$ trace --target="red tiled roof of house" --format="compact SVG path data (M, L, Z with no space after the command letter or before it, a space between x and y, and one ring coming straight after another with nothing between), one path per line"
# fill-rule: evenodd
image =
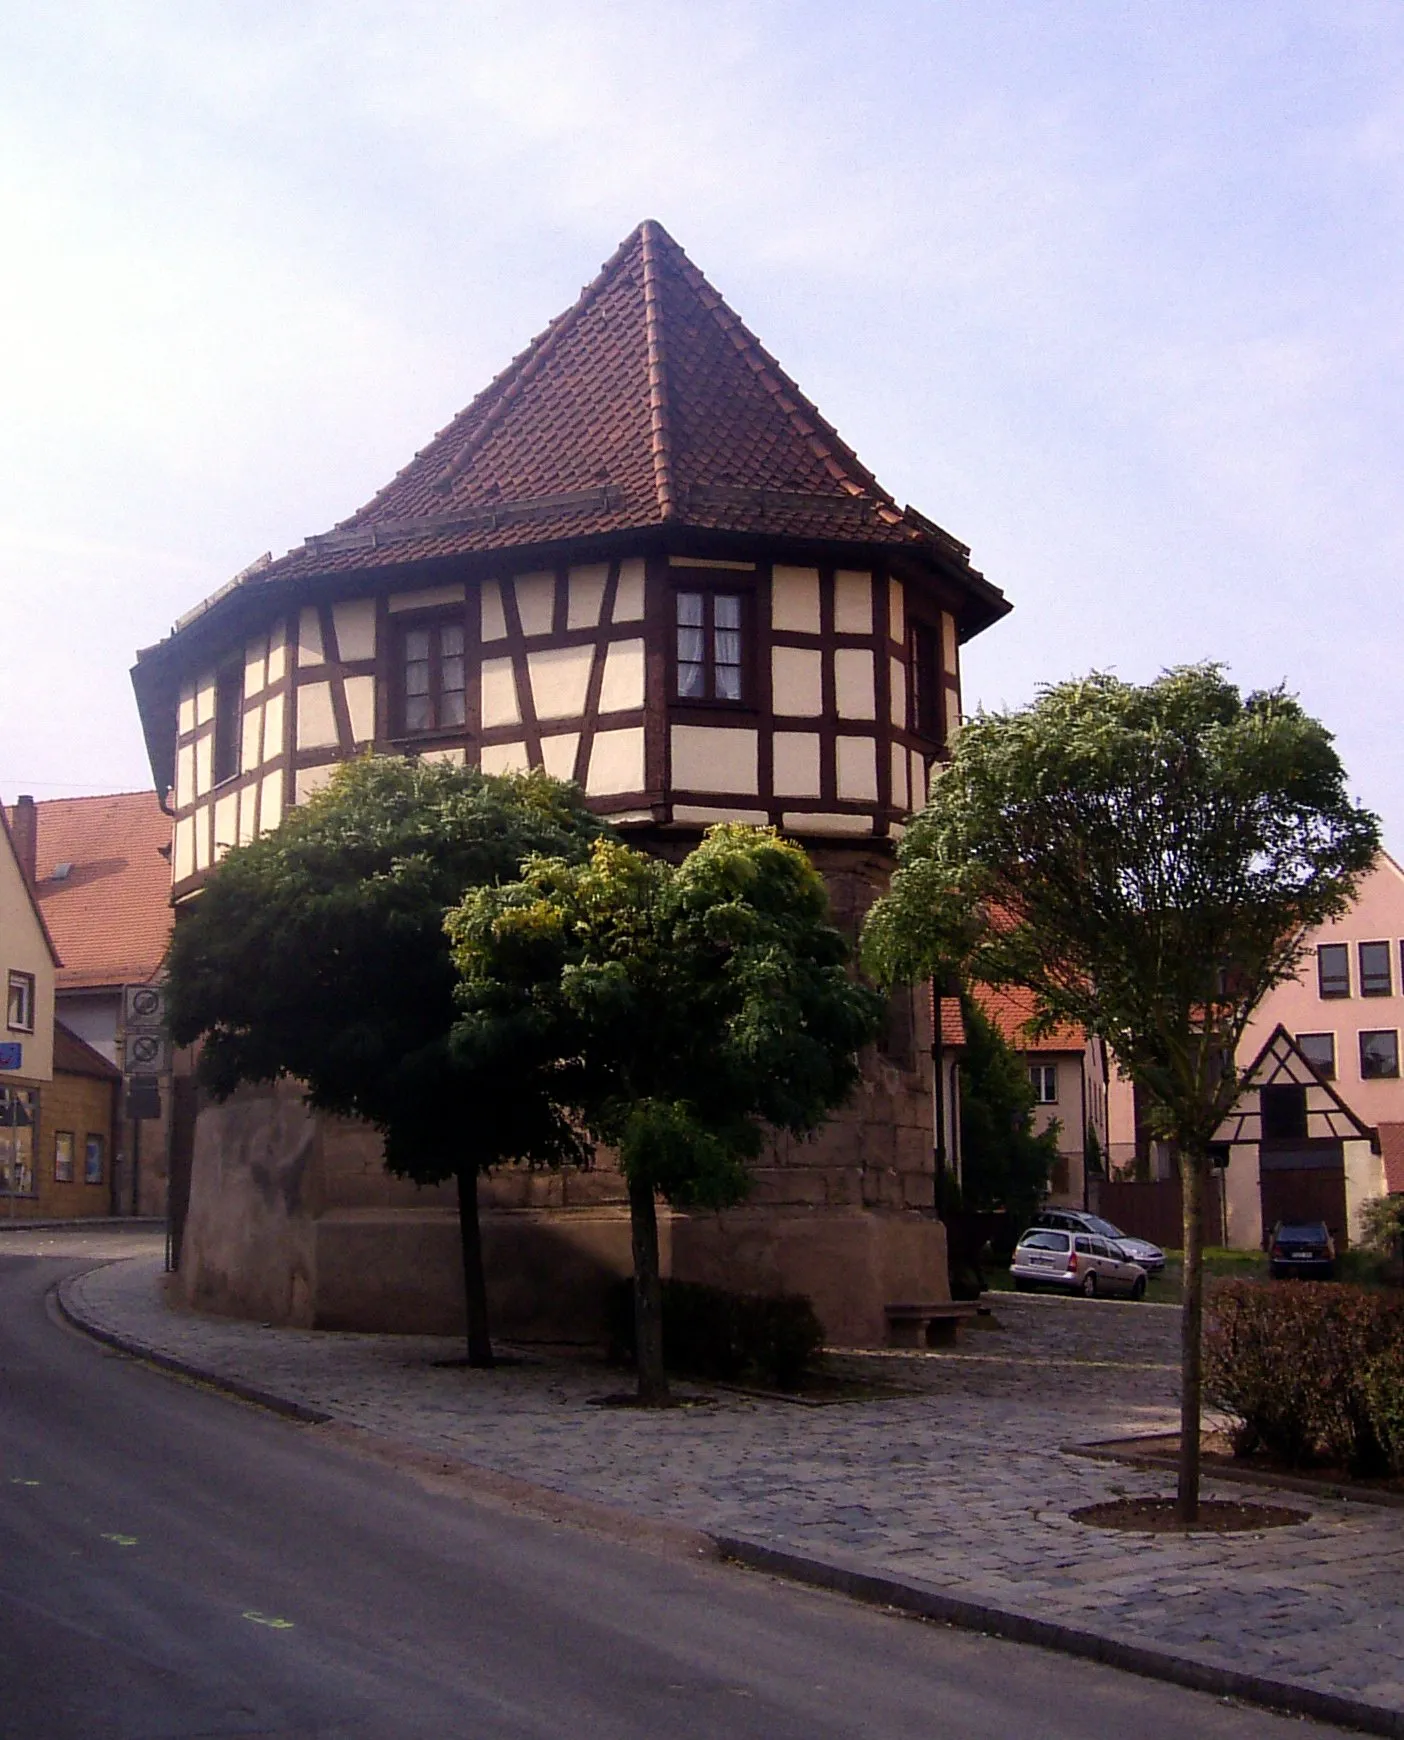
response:
M92 988L142 982L152 977L162 963L171 926L169 849L170 823L153 791L51 800L38 803L36 898L62 962L56 978L59 989ZM72 867L61 878L54 873L65 863Z
M951 996L935 998L933 992L933 1002L939 1010L940 1022L939 1032L941 1045L946 1048L956 1049L963 1048L968 1041L960 1002L958 998Z
M1381 1148L1387 1193L1404 1193L1404 1122L1380 1122L1377 1127Z
M53 1066L56 1073L77 1074L115 1081L122 1080L121 1073L116 1066L89 1045L61 1022L55 1021Z
M1051 1034L1040 1038L1031 1037L1027 1029L1035 1014L1035 1002L1031 993L1019 987L997 988L977 984L973 993L980 1008L1012 1047L1020 1051L1047 1052L1083 1052L1087 1038L1080 1028L1065 1025L1055 1028Z

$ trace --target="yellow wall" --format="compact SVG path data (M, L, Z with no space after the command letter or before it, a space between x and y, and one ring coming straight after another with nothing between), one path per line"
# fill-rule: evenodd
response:
M7 835L0 829L0 1000L0 1041L22 1045L22 1066L17 1072L0 1072L0 1084L46 1082L52 1078L55 971L53 958ZM29 973L35 980L34 1031L11 1030L7 1025L9 972Z

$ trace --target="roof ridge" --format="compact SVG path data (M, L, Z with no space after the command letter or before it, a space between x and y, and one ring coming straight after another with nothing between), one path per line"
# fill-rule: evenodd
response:
M486 439L568 332L602 293L646 228L642 223L629 234L567 309L553 319L488 385L453 422L464 420L492 394L496 396L477 426L470 431L463 444L430 487L447 494Z
M668 380L666 339L658 292L658 263L655 251L656 236L676 247L667 233L655 220L647 219L640 226L643 267L646 348L647 352L650 424L650 442L656 495L661 517L665 520L673 518L676 510L673 492L671 423Z
M899 520L902 516L896 502L801 389L679 245L662 227L649 219L650 226L665 240L681 273L738 353L747 361L794 430L826 468L836 482L853 485L852 471L861 478L864 488L890 507Z
M458 426L469 425L462 444L429 487L447 494L491 432L566 333L599 296L639 238L644 225L640 224L622 241L569 307L556 316L497 374L378 490L367 502L333 527L336 531L350 528L372 511L435 446L451 438L452 432ZM474 414L481 414L481 420L473 427Z

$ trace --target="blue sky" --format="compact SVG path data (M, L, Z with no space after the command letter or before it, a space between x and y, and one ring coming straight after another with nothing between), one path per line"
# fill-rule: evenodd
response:
M1245 686L1287 683L1336 733L1354 787L1404 848L1404 772L1399 759L1399 464L1404 362L1404 6L1390 4L942 0L921 4L533 3L56 1L10 12L0 47L0 404L1 796L135 788L148 778L126 672L134 651L266 548L279 552L357 507L566 304L642 216L660 219L892 491L953 531L1017 609L966 651L966 705L1019 704L1042 682L1099 666L1139 680L1174 662L1218 657Z

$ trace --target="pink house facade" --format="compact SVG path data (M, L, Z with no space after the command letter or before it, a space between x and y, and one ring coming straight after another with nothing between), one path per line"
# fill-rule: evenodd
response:
M1294 1039L1300 1052L1362 1123L1379 1134L1377 1144L1357 1140L1344 1143L1344 1224L1355 1237L1361 1205L1372 1197L1404 1189L1404 870L1382 851L1345 916L1309 932L1299 974L1266 996L1244 1036L1238 1058L1240 1069L1249 1069L1280 1026ZM1225 1180L1228 1243L1238 1248L1257 1248L1263 1239L1266 1192L1255 1145L1234 1141ZM1109 1158L1114 1171L1128 1172L1137 1157L1136 1115L1132 1087L1113 1067L1109 1087ZM1148 1155L1151 1177L1170 1176L1171 1160L1153 1143Z

